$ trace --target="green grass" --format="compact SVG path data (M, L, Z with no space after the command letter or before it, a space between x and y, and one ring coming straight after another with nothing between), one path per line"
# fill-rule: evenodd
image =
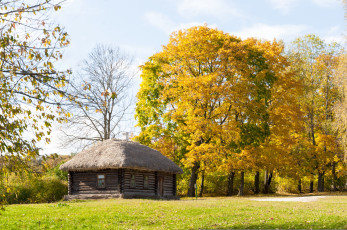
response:
M240 228L285 229L289 228L308 229L326 228L331 229L345 229L347 225L347 196L330 196L314 202L271 202L253 201L248 198L212 198L196 200L186 199L175 201L142 200L140 199L132 200L112 199L108 200L64 202L47 204L13 205L7 206L5 211L0 216L0 229L200 229L221 229Z

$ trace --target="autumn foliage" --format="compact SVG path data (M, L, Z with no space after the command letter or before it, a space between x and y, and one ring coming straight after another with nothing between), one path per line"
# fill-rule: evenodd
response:
M60 71L53 65L62 58L61 49L67 46L69 42L67 33L58 25L53 24L50 19L50 14L60 9L60 5L52 0L27 1L23 0L14 0L12 1L0 1L0 24L1 28L0 43L0 160L0 190L6 190L8 176L11 172L28 171L27 163L39 154L39 142L49 143L52 123L56 121L61 122L70 114L62 109L60 105L66 96L64 88L68 81L69 71ZM8 163L13 166L9 170Z
M198 175L211 175L217 172L229 177L229 187L233 187L233 178L235 173L254 172L265 171L266 178L264 183L269 185L274 174L291 177L300 180L301 176L313 175L329 166L330 160L337 152L336 141L331 134L321 132L316 134L317 143L312 143L304 136L309 134L305 131L306 108L301 99L307 94L307 82L299 77L298 66L292 65L291 60L284 51L284 43L275 41L262 41L251 38L243 40L219 30L204 25L174 32L171 36L169 42L162 51L151 56L142 67L142 82L137 97L136 118L141 131L136 140L156 148L186 169L186 175L190 174L189 178L188 195L192 197L195 193L194 186L198 179ZM321 53L315 60L317 71L330 75L327 71L334 69L334 53ZM320 119L326 119L328 111L322 111ZM322 85L322 99L327 86ZM331 89L331 94L337 93Z

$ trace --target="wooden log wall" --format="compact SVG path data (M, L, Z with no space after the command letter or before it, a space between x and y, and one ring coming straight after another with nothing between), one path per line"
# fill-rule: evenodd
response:
M114 194L119 193L118 176L118 170L105 170L101 171L95 171L77 172L73 172L72 181L72 194ZM101 174L105 175L105 188L98 188L97 185L97 175L98 175Z
M163 183L164 191L163 193L164 197L167 196L174 196L174 191L175 187L174 185L173 174L165 173L158 173L158 176L162 176L163 178Z
M118 176L119 188L119 192L122 193L123 193L124 189L124 169L119 169L118 172Z
M124 188L123 193L129 195L137 195L142 194L148 196L155 196L155 172L125 169L124 172ZM135 186L133 189L131 186L131 176L134 175L135 177ZM145 188L144 183L144 177L148 175L148 188Z
M158 172L127 169L111 169L109 170L77 172L69 172L69 195L98 194L107 194L120 195L122 194L126 197L133 198L137 197L138 198L161 198L158 179L159 177L163 178L162 184L163 186L163 198L176 197L176 175L174 174ZM105 175L105 188L97 188L97 175L101 174ZM131 180L133 174L135 177L135 187L131 187ZM148 187L145 187L144 182L146 175L148 178Z
M177 194L177 187L176 174L171 175L173 176L173 195L176 196Z
M72 195L73 193L73 172L68 172L68 195Z
M159 191L158 190L158 172L155 172L155 184L154 182L155 190L155 195L158 195Z

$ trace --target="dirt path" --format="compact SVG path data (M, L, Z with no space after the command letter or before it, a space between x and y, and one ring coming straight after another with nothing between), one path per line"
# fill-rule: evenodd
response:
M261 201L268 201L291 202L312 202L317 200L321 198L325 198L328 196L306 196L302 197L278 197L274 198L270 197L266 198L254 198L250 200Z

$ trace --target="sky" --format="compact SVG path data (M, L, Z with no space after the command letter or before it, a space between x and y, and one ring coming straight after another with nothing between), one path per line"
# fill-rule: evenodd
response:
M71 45L65 49L63 59L59 65L65 68L70 68L74 71L78 70L78 65L98 43L117 46L124 52L134 57L134 69L143 64L150 56L162 50L162 46L168 43L170 34L175 31L204 24L242 38L253 37L269 40L282 39L287 45L296 38L308 34L314 34L329 42L333 41L342 43L346 32L346 24L342 0L126 0L68 0L62 4L62 9L54 13L53 20L65 28L71 38ZM53 129L52 143L44 147L43 153L47 154L52 153L69 154L72 150L68 148L58 148L59 132ZM137 92L141 81L139 73L134 82L133 93ZM133 131L134 127L128 127L123 131Z

